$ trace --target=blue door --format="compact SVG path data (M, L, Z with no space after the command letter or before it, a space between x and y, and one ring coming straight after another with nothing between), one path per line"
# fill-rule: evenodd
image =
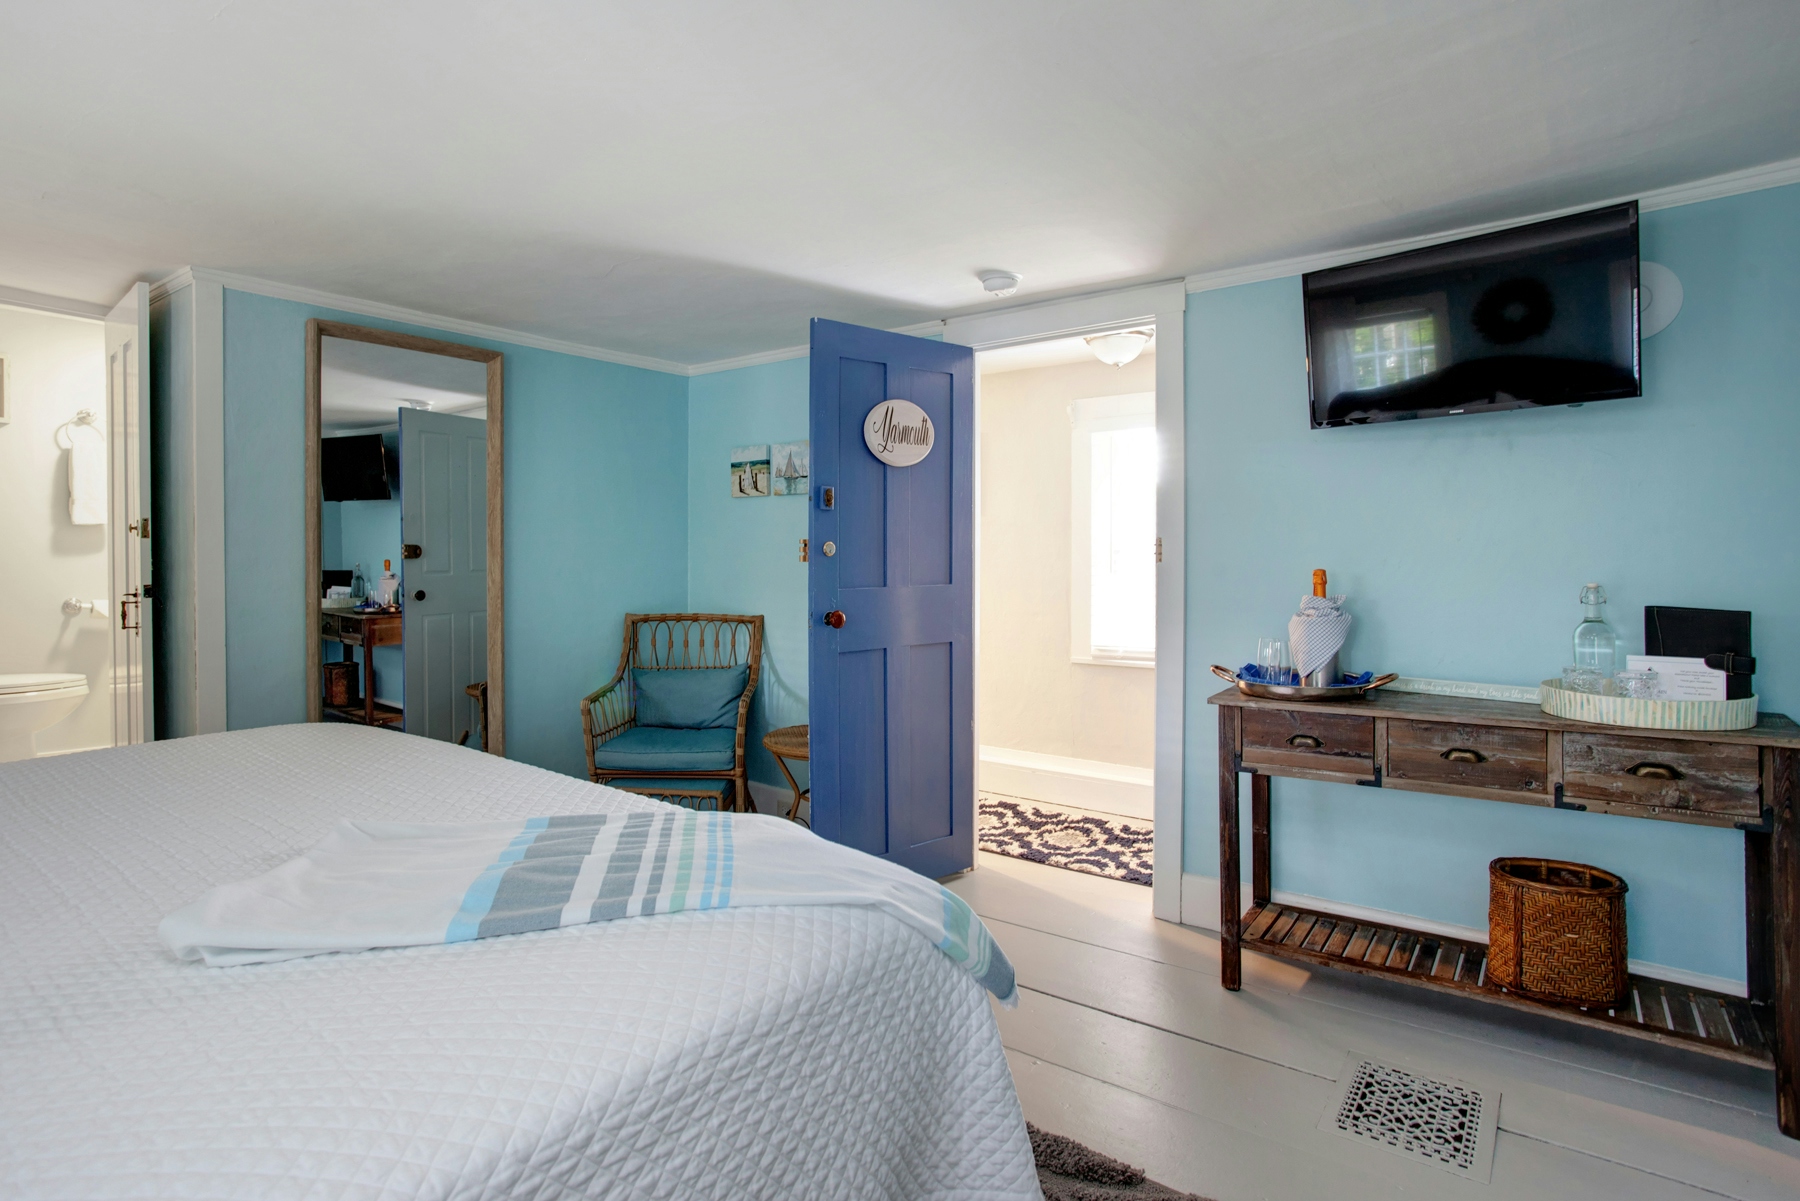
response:
M975 850L972 535L973 499L973 352L967 348L822 320L812 321L810 415L812 460L809 577L809 691L813 830L821 835L937 877L973 868ZM888 466L865 442L865 422L891 399L909 401L923 411L935 439L924 458L909 466Z

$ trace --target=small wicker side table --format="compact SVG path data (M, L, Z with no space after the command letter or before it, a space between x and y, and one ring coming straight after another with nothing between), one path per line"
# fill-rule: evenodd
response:
M775 758L794 793L794 799L787 815L789 820L798 821L798 810L802 801L809 798L810 788L804 790L799 786L787 764L788 760L809 762L809 726L802 724L771 730L763 739L763 745Z

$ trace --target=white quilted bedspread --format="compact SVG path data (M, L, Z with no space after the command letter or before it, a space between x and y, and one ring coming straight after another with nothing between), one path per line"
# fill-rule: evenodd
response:
M224 969L179 963L156 940L157 921L216 884L263 872L318 841L338 818L455 822L617 810L653 805L645 799L439 743L353 726L288 726L0 765L0 1198L1038 1198L1025 1129L988 1002L979 985L916 933L872 909L841 907L743 909L631 919L508 937Z

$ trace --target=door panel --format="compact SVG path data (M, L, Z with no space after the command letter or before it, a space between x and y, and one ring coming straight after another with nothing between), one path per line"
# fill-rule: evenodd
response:
M954 511L952 475L956 456L956 432L952 410L952 377L946 372L907 371L908 391L904 394L926 412L937 432L933 450L924 460L910 468L893 472L906 509L906 557L901 582L915 585L951 585L953 578L952 564Z
M835 774L837 789L835 840L871 854L887 855L888 843L885 817L888 797L887 712L887 653L884 648L840 653L836 657L836 692L839 696L862 697L875 711L866 715L868 719L843 725L837 746L839 766ZM814 828L818 825L819 806L814 799ZM813 758L815 798L818 760Z
M822 835L938 877L974 866L973 558L973 354L968 348L819 320L812 324L811 424L814 452L809 579L812 828ZM934 427L934 447L912 467L888 467L863 443L863 420L878 404L898 397L923 408ZM826 625L824 615L835 610L846 615L842 629ZM822 507L823 488L834 490L833 508Z
M420 556L401 562L405 667L405 731L445 741L457 741L465 731L478 738L480 712L465 687L486 678L486 424L482 420L405 408L401 412L402 541L420 547Z
M838 469L835 490L857 496L857 504L837 506L837 568L839 588L881 588L887 583L887 519L889 496L884 465L866 450L859 421L842 420L836 436ZM887 397L885 364L846 359L841 365L841 405L846 409L865 413ZM815 446L821 439L814 435Z

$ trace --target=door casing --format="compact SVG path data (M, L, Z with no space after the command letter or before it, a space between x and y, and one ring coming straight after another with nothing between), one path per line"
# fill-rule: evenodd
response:
M943 340L984 350L1153 324L1156 329L1156 422L1161 458L1157 498L1157 534L1161 551L1156 604L1157 660L1154 777L1154 859L1153 912L1158 919L1182 921L1182 873L1185 692L1185 326L1186 286L1179 280L1097 294L1032 304L945 320ZM979 369L975 381L976 436L980 436L981 407ZM975 545L976 593L979 597L980 545ZM980 506L979 457L974 497ZM977 511L974 529L978 541L980 524Z

